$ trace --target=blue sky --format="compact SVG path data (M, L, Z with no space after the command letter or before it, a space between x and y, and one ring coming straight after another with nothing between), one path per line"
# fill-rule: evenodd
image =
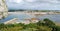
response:
M6 3L9 9L33 9L36 10L34 9L39 10L60 10L60 0L6 0Z

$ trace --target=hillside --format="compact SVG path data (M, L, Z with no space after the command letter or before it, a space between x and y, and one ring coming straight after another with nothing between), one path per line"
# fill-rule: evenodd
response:
M0 31L60 31L60 26L54 25L56 24L52 21L46 18L47 19L45 19L42 21L40 21L36 23L24 24L21 23L17 24L0 24Z

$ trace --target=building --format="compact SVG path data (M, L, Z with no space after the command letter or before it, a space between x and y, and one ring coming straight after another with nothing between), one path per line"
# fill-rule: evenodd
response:
M4 18L8 16L8 11L7 7L5 3L5 0L0 0L0 19Z

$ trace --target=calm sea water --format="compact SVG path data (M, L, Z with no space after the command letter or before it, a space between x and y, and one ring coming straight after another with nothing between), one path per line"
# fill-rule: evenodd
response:
M7 18L0 20L0 23L5 22L14 18L22 19L29 18L33 18L35 16L23 14L10 14ZM36 16L36 18L38 18L42 20L46 18L47 18L55 22L60 22L60 14L56 14L54 15L46 15ZM20 19L20 21L21 21L21 20Z
M46 15L38 16L37 18L41 19L42 20L46 18L47 18L55 22L59 22L60 24L60 14L56 14L52 15Z

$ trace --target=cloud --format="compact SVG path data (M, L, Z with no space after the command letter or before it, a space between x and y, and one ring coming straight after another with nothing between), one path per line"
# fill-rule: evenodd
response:
M12 3L21 3L23 1L21 0L12 0L14 1L10 0L7 0L7 2Z
M10 0L7 0L7 4L9 9L13 9L11 8L18 9L38 9L45 10L43 9L48 10L60 10L60 0L12 0L14 1Z
M37 0L24 0L27 2L35 2Z

